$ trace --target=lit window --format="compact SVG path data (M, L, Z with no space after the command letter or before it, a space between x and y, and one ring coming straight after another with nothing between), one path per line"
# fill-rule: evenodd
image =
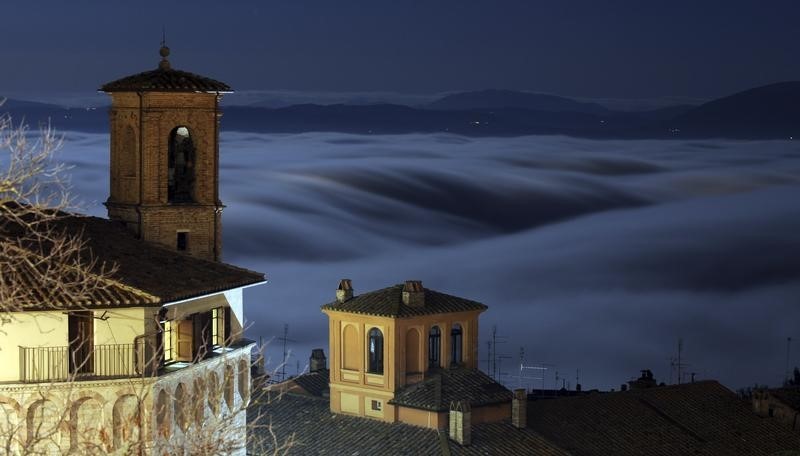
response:
M175 356L172 338L173 338L173 323L169 320L161 321L163 330L162 337L163 343L164 361L174 361Z
M379 374L383 374L383 337L381 331L376 328L372 328L369 332L368 340L369 358L368 373Z
M211 341L214 346L225 346L225 308L223 307L212 309L212 317L211 326L212 336Z

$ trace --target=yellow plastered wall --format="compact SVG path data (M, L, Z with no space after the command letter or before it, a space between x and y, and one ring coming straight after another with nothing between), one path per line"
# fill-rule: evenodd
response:
M57 311L50 311L46 312L30 312L6 314L0 327L0 374L0 381L14 382L20 380L19 369L19 347L51 347L66 346L68 342L68 320L66 315Z
M0 367L0 381L14 382L20 380L19 363L19 347L65 347L69 345L68 315L62 311L45 311L41 312L23 312L8 314L0 329ZM100 310L94 311L94 345L133 344L136 336L146 333L146 328L153 325L147 324L155 311L151 308L140 308L113 309L105 311Z
M477 367L478 340L478 318L480 311L476 311L429 315L411 318L396 319L328 310L323 310L329 319L329 335L331 410L338 413L346 413L391 421L402 420L388 402L400 387L423 379L428 368L428 333L433 326L438 326L441 332L440 347L440 367L448 367L451 361L450 331L456 323L462 327L462 365L472 368ZM367 373L368 351L368 334L371 328L381 329L384 342L384 369L383 376ZM378 401L380 410L373 410L373 401ZM416 342L407 339L409 334L415 335ZM416 421L419 417L411 413Z
M150 309L140 308L128 308L105 311L95 311L94 334L94 342L96 345L117 344L133 344L136 337L145 333L146 318L154 312Z

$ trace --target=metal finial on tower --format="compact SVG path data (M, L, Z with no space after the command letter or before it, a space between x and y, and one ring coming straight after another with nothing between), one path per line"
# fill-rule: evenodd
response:
M159 69L164 70L170 70L171 68L170 64L167 58L170 53L170 49L166 45L166 36L165 27L162 27L162 38L161 45L159 53L162 58L159 64Z

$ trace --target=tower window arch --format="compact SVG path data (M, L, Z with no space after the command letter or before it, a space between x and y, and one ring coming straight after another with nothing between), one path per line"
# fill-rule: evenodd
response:
M369 354L368 373L379 374L383 374L383 336L381 331L377 328L372 328L368 334L368 350Z
M451 364L461 364L463 360L463 332L461 326L457 323L452 326L451 332Z
M196 151L189 128L185 126L178 126L172 130L169 136L168 161L168 202L189 202L194 201L195 167Z
M439 367L440 365L441 334L441 332L438 326L434 326L429 330L428 347L428 354L429 368Z

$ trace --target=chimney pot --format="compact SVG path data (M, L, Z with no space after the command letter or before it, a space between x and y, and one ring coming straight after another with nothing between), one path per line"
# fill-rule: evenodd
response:
M471 442L471 410L468 401L457 401L451 403L449 414L449 437L462 446L468 446Z
M349 279L342 279L340 282L336 291L336 298L337 302L341 303L345 302L353 297L353 292L352 281Z
M425 293L422 281L414 280L409 280L405 282L402 293L402 299L404 304L411 307L423 307L425 303L424 301Z
M523 430L527 425L527 393L525 389L515 389L513 393L514 395L512 401L512 425Z
M312 353L309 360L309 372L316 372L323 369L327 368L326 357L322 348L315 348L317 349L312 349Z

